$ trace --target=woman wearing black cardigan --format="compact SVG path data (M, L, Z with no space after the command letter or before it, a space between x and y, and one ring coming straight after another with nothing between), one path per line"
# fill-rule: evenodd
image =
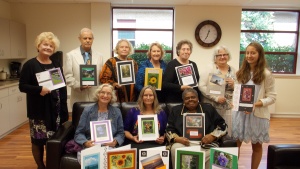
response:
M59 62L50 59L50 57L55 51L59 45L59 40L53 33L49 32L44 32L37 36L35 43L38 52L37 56L27 61L24 65L22 69L20 78L19 83L19 87L20 91L26 93L27 103L27 117L29 118L30 132L32 147L32 153L36 163L37 163L38 169L46 169L45 165L43 161L44 149L46 142L57 130L59 126L68 120L67 99L67 91L65 87L50 91L47 87L39 86L36 76L36 73L42 72L51 69L56 68L60 68L62 72L62 68ZM63 71L61 75L63 77Z

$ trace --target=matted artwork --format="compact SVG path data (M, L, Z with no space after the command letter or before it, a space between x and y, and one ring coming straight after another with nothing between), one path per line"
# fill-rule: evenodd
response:
M156 114L154 115L138 115L138 130L139 140L148 141L152 141L156 140L159 136L158 123L158 119Z
M133 63L133 60L128 60L126 61L120 61L116 62L117 72L118 83L121 85L134 84L135 84L135 75Z
M212 169L238 169L238 149L237 147L231 148L233 147L228 147L224 148L211 148L210 151L210 164Z
M99 144L111 142L113 141L113 139L111 127L111 121L109 120L102 120L100 121L92 121L90 122L91 136L91 140L95 141L96 145L97 143Z
M253 110L254 99L255 89L255 85L247 85L235 84L233 95L233 111L243 111L252 112Z
M210 73L208 77L207 87L206 92L207 95L220 96L224 96L225 94L225 86L226 88L225 76L221 74L216 74Z
M197 86L197 81L194 69L192 64L185 64L187 65L179 66L175 67L175 69L178 79L180 85L184 85L193 86L191 87Z
M136 169L136 149L131 149L127 150L111 151L109 151L107 152L108 168L111 169L115 169L113 168L120 169Z
M152 85L151 86L155 87L156 90L161 90L162 86L162 69L158 68L147 68L145 69L145 73L144 86Z
M53 68L55 69L50 69L42 72L36 73L36 78L39 84L39 86L43 86L48 88L49 90L53 90L66 86L65 83L62 73L60 69L61 68Z
M200 147L197 151L197 147L195 150L195 147L185 147L181 148L177 148L176 150L175 159L175 168L178 169L189 169L187 168L204 169L205 167L205 152L201 151L200 152Z
M205 136L205 114L203 113L184 113L183 116L183 137L185 137L189 139L192 142L196 144L200 144L201 139Z
M96 65L80 65L80 85L83 86L97 86L97 69Z

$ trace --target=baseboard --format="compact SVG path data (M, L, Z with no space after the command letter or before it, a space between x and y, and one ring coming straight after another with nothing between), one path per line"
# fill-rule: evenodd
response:
M300 118L300 112L290 113L292 112L286 113L281 113L275 112L277 113L271 113L271 117L274 118Z

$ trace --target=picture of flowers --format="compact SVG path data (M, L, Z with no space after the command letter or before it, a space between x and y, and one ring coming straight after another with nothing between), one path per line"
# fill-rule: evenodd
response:
M178 148L176 151L176 155L175 164L176 169L204 169L204 162L205 164L204 158L205 158L204 154L205 153L198 150L194 150L195 148L190 147L186 148Z
M113 152L115 151L109 152L107 152L108 160L108 168L111 169L135 169L135 165L136 151L135 149L130 149L132 150L128 150Z
M161 90L162 84L162 69L158 68L146 68L145 71L144 87L145 86L146 86L150 85L156 88L156 90Z
M148 84L156 88L158 88L158 76L160 75L156 74L150 73L148 75Z
M215 164L222 167L222 169L232 169L233 155L223 152L217 151L215 151L214 154L214 159L213 164Z

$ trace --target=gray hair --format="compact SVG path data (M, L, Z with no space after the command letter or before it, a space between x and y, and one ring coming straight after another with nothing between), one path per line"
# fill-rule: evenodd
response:
M196 95L196 96L199 100L198 95L198 94L196 90L192 88L188 88L184 90L182 94L182 100L184 100L185 95L190 92Z
M132 55L134 53L132 44L126 39L122 39L118 41L115 47L114 52L116 54L118 54L118 50L120 46L120 43L125 41L125 43L126 41L129 47L129 52L128 56Z
M86 32L91 32L94 39L94 35L92 30L88 28L82 28L79 33L79 39L83 33Z
M223 50L222 49L226 51L227 54L228 52L228 61L231 60L231 54L229 50L226 46L219 46L215 48L213 52L213 58L212 56L214 64L215 62L217 53L218 54L219 54L219 50Z
M112 104L116 102L117 101L117 97L113 86L109 84L101 84L96 90L94 93L93 99L98 102L99 100L99 94L102 90L104 87L109 87L111 90L112 94L112 98L110 102L110 104Z

